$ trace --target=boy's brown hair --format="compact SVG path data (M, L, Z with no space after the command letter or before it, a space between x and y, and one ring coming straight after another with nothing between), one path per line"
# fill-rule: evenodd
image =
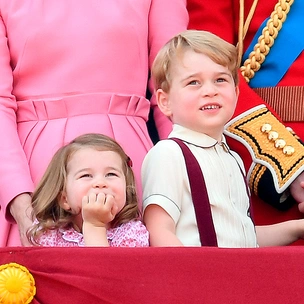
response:
M171 74L171 67L177 59L181 59L186 50L190 50L207 56L216 63L228 68L232 75L235 85L237 86L239 81L238 74L238 69L239 69L237 57L237 48L231 44L210 32L197 30L186 30L175 36L166 43L161 49L157 55L152 66L152 76L156 90L161 89L165 92L168 93L170 89L172 79Z

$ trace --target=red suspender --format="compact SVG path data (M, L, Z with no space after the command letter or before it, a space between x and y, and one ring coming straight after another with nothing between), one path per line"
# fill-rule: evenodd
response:
M196 216L197 224L200 236L200 239L202 246L210 246L217 247L217 240L213 222L212 218L211 209L210 205L207 191L204 179L203 174L200 167L198 162L186 144L181 140L177 138L169 138L175 141L180 147L183 153L185 160L188 175L194 207Z

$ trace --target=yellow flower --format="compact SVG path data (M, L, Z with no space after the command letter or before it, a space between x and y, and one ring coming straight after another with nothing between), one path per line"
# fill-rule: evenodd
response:
M0 265L0 303L11 304L26 304L31 303L36 292L35 282L33 277L26 267L20 265L16 263L8 263L10 264Z

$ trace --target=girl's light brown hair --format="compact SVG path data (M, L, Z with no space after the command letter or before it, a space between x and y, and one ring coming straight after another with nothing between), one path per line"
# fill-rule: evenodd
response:
M116 227L123 223L136 219L140 217L140 212L138 206L138 200L136 191L134 174L130 166L130 159L119 144L111 138L102 134L90 133L78 137L68 144L59 149L53 157L45 173L33 194L32 201L33 213L32 211L33 220L37 219L38 223L34 224L27 232L27 236L30 242L36 245L36 240L40 234L47 230L52 229L64 228L73 226L73 215L59 206L59 199L63 190L65 191L67 174L67 164L75 152L84 148L92 148L101 151L111 151L115 152L121 157L123 169L126 181L126 204L111 223L111 227Z
M182 59L183 54L187 51L191 50L197 53L203 54L207 56L217 64L227 67L231 73L235 84L237 86L239 81L238 74L238 69L239 69L237 57L237 50L235 46L215 35L207 31L193 30L186 30L175 36L164 45L157 55L152 66L152 76L156 90L161 89L165 92L169 92L171 85L172 78L171 75L171 66L175 64L178 59Z

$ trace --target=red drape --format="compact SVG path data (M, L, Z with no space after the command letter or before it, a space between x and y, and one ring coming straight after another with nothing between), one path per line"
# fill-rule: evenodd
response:
M0 265L13 262L26 266L35 279L37 291L36 295L32 303L54 304L77 303L85 304L104 303L144 303L175 303L247 303L302 303L304 296L302 291L304 268L303 263L304 247L298 246L250 249L194 248L27 248L23 247L13 248L4 248L0 250Z

